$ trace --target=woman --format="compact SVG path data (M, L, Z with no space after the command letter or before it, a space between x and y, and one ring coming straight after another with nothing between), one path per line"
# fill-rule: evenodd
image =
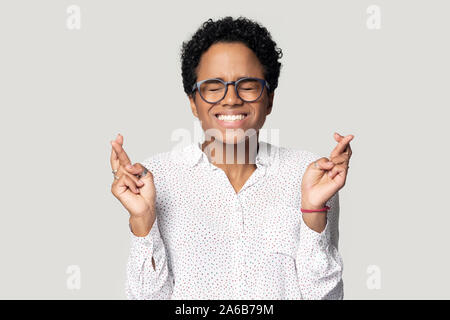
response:
M338 251L338 218L339 208L338 191L344 186L351 152L349 143L354 136L333 135L337 143L329 158L317 156L313 153L280 147L258 140L259 132L271 111L281 65L278 60L283 54L264 27L248 19L227 17L217 21L207 20L188 42L183 43L181 59L183 83L194 116L198 118L205 133L205 142L192 144L180 150L157 154L144 162L132 164L123 147L123 138L120 134L112 141L111 164L115 178L111 190L129 212L131 247L127 268L126 292L129 299L343 299L342 260Z

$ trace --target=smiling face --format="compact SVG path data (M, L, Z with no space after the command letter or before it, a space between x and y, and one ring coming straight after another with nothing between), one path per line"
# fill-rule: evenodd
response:
M223 143L232 144L240 143L248 136L262 128L267 115L271 112L273 100L273 92L269 94L266 87L259 99L253 102L244 102L237 96L233 85L229 85L226 96L220 101L213 104L205 102L200 96L197 89L195 93L195 99L191 96L189 98L193 114L199 119L206 136L212 136ZM243 77L253 77L264 79L263 68L259 60L251 49L242 43L238 42L231 43L217 43L213 45L202 55L197 70L197 81L213 78L220 78L225 81L235 81Z

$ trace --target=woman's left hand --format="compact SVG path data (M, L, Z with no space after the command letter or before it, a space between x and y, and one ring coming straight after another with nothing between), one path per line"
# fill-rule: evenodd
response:
M323 208L328 200L339 190L345 185L348 170L348 166L352 151L350 146L350 142L354 137L354 135L341 136L335 132L334 138L338 143L331 153L330 159L323 157L310 164L303 175L301 188L302 190L302 208L313 210Z

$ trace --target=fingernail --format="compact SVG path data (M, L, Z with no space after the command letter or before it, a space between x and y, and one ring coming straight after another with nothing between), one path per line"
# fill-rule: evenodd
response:
M332 172L330 171L328 171L328 176L331 176L332 174Z
M127 169L132 169L132 165L129 164L127 165L126 166Z
M142 186L143 184L144 186L144 182L142 180L138 180L138 184Z

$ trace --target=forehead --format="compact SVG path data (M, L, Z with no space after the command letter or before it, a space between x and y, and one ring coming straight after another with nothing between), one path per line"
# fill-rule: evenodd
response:
M229 81L246 76L263 77L263 68L259 60L252 50L242 43L236 42L231 43L217 43L211 46L202 56L199 64L197 68L197 76L198 80L219 77Z

